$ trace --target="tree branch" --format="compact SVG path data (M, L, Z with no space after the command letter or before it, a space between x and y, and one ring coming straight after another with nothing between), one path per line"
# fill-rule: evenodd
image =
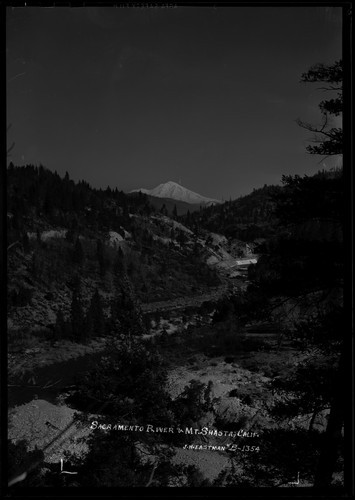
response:
M10 153L14 147L15 146L15 142L13 142L9 148L7 150L7 156L11 156Z
M337 135L338 129L333 128L327 131L325 131L325 126L326 128L328 122L327 115L325 115L325 121L321 128L319 129L306 122L303 122L299 119L295 119L296 122L300 127L312 132L325 135L326 136L333 140L337 139ZM318 142L322 142L321 138L320 140L319 138Z
M7 251L8 251L17 244L21 243L19 242L21 241L16 241L14 242L7 247Z

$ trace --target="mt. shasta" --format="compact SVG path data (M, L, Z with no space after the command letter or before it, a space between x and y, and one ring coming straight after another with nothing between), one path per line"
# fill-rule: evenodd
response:
M222 203L221 201L203 196L186 188L175 182L169 181L170 182L163 183L154 188L149 190L145 188L135 189L130 192L141 192L148 195L160 198L167 198L180 201L191 204L196 204L209 205Z

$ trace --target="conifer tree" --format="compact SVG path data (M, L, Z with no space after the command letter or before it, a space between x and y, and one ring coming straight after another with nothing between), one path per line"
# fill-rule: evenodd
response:
M103 244L101 239L98 239L97 242L97 253L96 251L97 259L99 264L100 272L101 276L104 276L106 271L106 268L104 254L104 249Z
M78 237L75 243L73 251L73 262L78 264L81 265L84 259L84 254L83 250L79 237Z
M343 65L341 60L340 60L331 65L319 64L314 65L306 72L302 75L301 82L323 84L322 90L332 93L336 93L335 97L321 101L319 106L322 116L322 124L318 126L311 125L298 119L297 122L299 126L315 134L312 142L319 144L306 146L307 152L311 154L324 156L341 155L343 151L343 131L341 127L337 127L332 124L330 118L332 116L338 116L342 113L343 107L342 82L343 82Z
M85 341L86 341L94 336L94 327L93 316L91 308L89 307L86 313L84 320L83 328L85 332Z
M77 342L85 340L84 317L80 293L80 281L76 279L73 289L72 299L71 306L71 320L72 338Z
M330 65L318 64L311 67L302 77L301 81L307 83L320 83L324 84L323 90L329 92L336 92L336 96L330 99L323 100L319 105L322 116L322 125L317 127L297 119L298 125L315 134L313 142L318 144L314 146L307 146L308 153L322 156L343 155L343 131L341 127L337 127L329 121L331 116L338 116L342 114L343 106L343 65L341 59ZM341 389L344 385L345 363L345 337L343 333L340 357L337 370L333 375L334 384L330 396L331 405L325 437L315 477L314 487L327 487L331 484L336 462L339 455L342 428L344 424L344 408L345 404ZM340 263L338 275L335 275L333 286L339 286L344 278L342 271L342 263ZM343 195L343 188L340 183L337 190L338 197ZM344 314L341 314L338 322L340 326L344 318ZM340 213L344 207L340 202ZM328 273L328 269L324 268L323 272ZM343 223L343 216L339 219ZM333 261L337 260L334 255Z
M119 284L125 271L124 255L121 248L119 248L116 253L113 264L113 273L116 290L119 286Z
M186 223L189 227L191 225L192 221L192 217L190 212L188 209L186 216Z
M167 216L168 214L168 212L165 204L163 204L160 210L160 213L163 215Z
M92 333L96 336L101 336L104 334L105 326L105 321L102 304L100 295L98 289L96 289L92 297L88 311L88 315L90 315L90 320L92 324Z
M136 297L133 287L125 271L122 271L118 279L115 280L115 295L111 305L111 309L110 328L113 333L119 333L130 336L132 335L136 336L145 333L145 328L141 309Z
M56 321L54 329L55 338L58 339L65 338L66 334L66 324L64 318L63 310L61 308L57 311L56 320Z
M28 253L30 249L30 245L29 238L27 232L24 232L22 239L22 243L24 252L27 253Z

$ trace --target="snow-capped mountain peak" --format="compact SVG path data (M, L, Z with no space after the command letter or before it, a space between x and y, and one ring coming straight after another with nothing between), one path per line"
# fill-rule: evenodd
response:
M156 187L150 190L142 188L133 190L130 192L141 192L155 197L172 199L192 204L203 204L208 205L216 203L221 203L221 201L205 197L184 187L177 183L172 181L168 181L168 182L160 184Z

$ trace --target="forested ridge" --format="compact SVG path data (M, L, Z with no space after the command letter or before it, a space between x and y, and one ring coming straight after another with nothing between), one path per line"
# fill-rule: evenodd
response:
M211 231L223 234L227 237L249 242L256 239L268 237L275 232L276 224L276 220L274 211L275 205L274 196L282 190L281 186L269 186L265 185L263 188L255 189L249 194L238 198L234 200L227 201L220 205L214 205L206 207L201 210L182 216L182 220L190 227L201 226Z
M220 281L215 272L206 265L203 255L205 251L200 242L172 219L165 219L150 206L145 195L127 195L122 192L108 188L104 191L91 188L85 181L73 182L67 174L63 178L43 167L30 165L19 167L10 164L8 171L8 269L9 273L8 290L8 303L10 318L20 312L23 317L27 310L32 329L35 325L30 313L35 303L41 305L49 321L39 321L39 327L57 330L71 310L82 316L81 309L89 310L93 307L109 309L117 294L122 294L122 282L116 277L126 275L141 302L152 302L186 295L187 290L193 294L219 285ZM57 327L50 319L49 309L57 316ZM64 330L60 338L67 336Z

